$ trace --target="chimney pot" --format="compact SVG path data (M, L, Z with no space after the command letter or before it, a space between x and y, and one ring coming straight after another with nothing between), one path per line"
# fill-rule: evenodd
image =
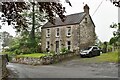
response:
M86 3L84 7L85 8L83 8L85 13L88 14L89 14L89 9L90 9L88 5Z

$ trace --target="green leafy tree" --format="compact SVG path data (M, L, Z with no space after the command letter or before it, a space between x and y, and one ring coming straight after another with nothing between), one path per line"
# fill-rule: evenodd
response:
M118 7L120 7L120 0L110 0L113 4L114 5Z
M31 45L31 47L35 47L39 44L37 43L40 43L40 40L37 40L41 38L40 37L41 33L40 35L40 29L44 22L45 22L46 16L45 18L45 13L39 11L38 5L36 4L37 5L33 4L29 4L32 5L29 7L33 10L26 10L20 14L22 14L22 16L24 16L27 21L26 20L27 26L28 26L30 27L26 30L23 30L30 33L28 33L29 37L29 42Z
M24 30L28 28L27 24L26 23L25 24L26 20L20 13L24 11L25 10L30 10L30 5L28 3L30 2L2 2L2 10L3 14L2 16L7 18L6 21L8 22L9 26L12 22L13 21L17 22L17 25L19 25L14 27L19 31L23 30L24 28ZM66 7L62 7L62 4L58 2L38 2L34 3L33 1L32 5L33 4L32 8L33 7L32 11L33 10L34 11L34 5L35 5L38 4L39 10L39 11L47 14L46 17L48 21L54 24L56 14L60 17L63 22L65 19L65 14L64 16L65 8ZM34 15L33 18L34 20Z
M108 42L105 41L103 44L103 52L106 53L107 51Z
M16 22L15 29L18 31L16 32L29 31L29 38L28 43L29 41L30 46L35 47L37 45L35 33L35 30L40 27L40 25L38 26L35 25L38 24L36 25L40 24L36 22L38 21L42 22L43 20L44 19L40 17L36 17L38 16L38 13L40 13L39 16L43 14L46 14L45 17L47 20L53 24L54 24L56 14L60 17L63 22L65 19L65 14L64 16L65 8L66 7L62 7L62 4L58 2L2 2L2 10L3 14L2 17L6 17L3 20L3 22L6 21L8 22L8 26L9 25L13 24L14 26L14 22ZM27 20L27 16L24 14L20 14L26 11L33 11L28 15L29 17ZM40 18L39 20L35 20L39 18ZM37 11L36 9L37 6ZM29 25L31 24L32 26ZM29 30L30 29L32 30Z
M115 29L117 30L113 32L113 36L115 36L111 38L109 42L111 46L112 44L114 48L115 51L115 48L120 46L120 23L116 24L117 23L112 23L114 24L110 25L110 27Z
M3 33L2 31L2 35L3 45L2 43L3 48L9 45L10 41L11 40L13 36L11 36L8 32L4 31Z

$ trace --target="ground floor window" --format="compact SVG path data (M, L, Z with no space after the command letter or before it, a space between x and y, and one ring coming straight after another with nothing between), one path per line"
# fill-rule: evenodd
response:
M67 46L69 51L71 48L71 41L67 41Z
M49 52L50 48L50 42L48 40L46 43L46 51Z

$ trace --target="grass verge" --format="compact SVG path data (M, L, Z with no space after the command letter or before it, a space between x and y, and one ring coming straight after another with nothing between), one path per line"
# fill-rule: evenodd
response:
M40 53L33 53L31 54L27 54L17 55L17 57L28 57L35 58L39 58L45 56L49 55L48 54Z
M91 63L98 63L109 62L118 63L119 59L118 58L118 52L117 51L115 52L102 53L100 56L98 56L90 58L84 58L81 60L82 62Z

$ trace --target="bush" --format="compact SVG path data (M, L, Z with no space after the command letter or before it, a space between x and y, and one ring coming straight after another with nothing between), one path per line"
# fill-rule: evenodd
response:
M61 53L63 54L68 53L69 50L66 48L62 48L60 52Z
M50 51L50 54L54 55L55 53L55 51Z
M27 48L23 48L22 50L21 48L21 53L24 54L31 54L32 53L31 49Z
M13 52L17 55L18 55L22 52L18 49L17 49Z

